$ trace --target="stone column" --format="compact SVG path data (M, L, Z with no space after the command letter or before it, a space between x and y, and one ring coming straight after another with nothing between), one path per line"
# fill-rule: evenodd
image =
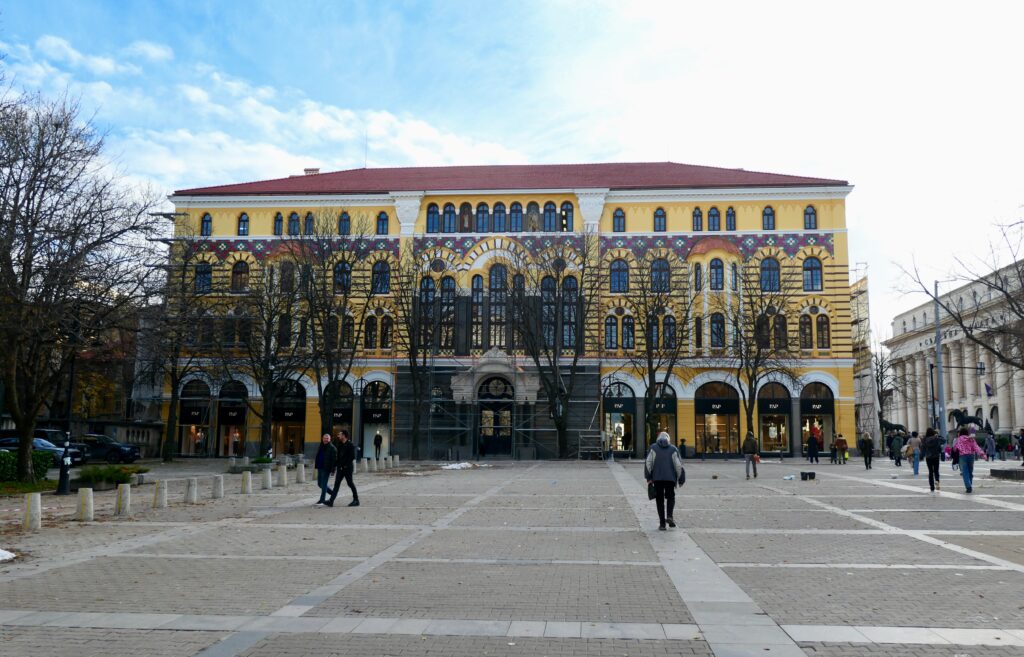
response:
M994 377L993 360L988 352L976 347L977 359L985 364L985 375L978 380L978 395L982 412L982 425L984 426L985 421L989 420L991 407L995 399L988 396L985 384L994 385Z
M154 508L167 508L168 504L167 491L167 480L156 480L154 488L154 494L152 506Z
M1014 434L1019 429L1024 427L1024 370L1015 369L1012 376L1013 386L1013 415L1012 419L1009 423L1012 427Z
M973 414L974 408L977 404L977 400L979 387L979 378L975 368L978 361L977 346L972 342L964 340L962 344L963 361L963 365L971 369L964 370L965 389L964 392L964 401L968 407L968 413Z
M950 401L947 407L947 413L954 408L959 408L963 401L964 395L964 374L966 373L964 369L958 369L963 367L963 345L961 341L957 341L950 344L950 359L949 361L951 377L951 384L947 391L947 396Z
M1011 406L1010 382L1011 378L1011 373L1008 365L1004 363L999 362L995 364L996 369L997 401L999 412L999 418L998 427L992 426L997 433L1010 433L1012 428L1013 413Z
M943 348L943 387L945 399L943 401L942 405L948 416L948 410L951 406L950 400L953 399L952 391L953 387L953 370L948 366L952 364L952 350L948 345Z
M916 424L914 427L908 427L911 431L915 431L923 432L930 424L929 409L930 393L929 374L926 357L923 353L915 360L917 381L918 383L917 387Z
M184 503L193 505L198 503L198 478L194 477L186 478L186 487L184 497Z

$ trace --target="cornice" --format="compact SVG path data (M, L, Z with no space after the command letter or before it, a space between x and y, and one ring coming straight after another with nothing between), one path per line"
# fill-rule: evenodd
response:
M329 206L391 206L395 201L395 194L375 194L373 195L259 195L237 196L185 196L171 195L167 199L176 206L209 208L214 207L292 207L313 208ZM422 196L421 192L407 194L418 194Z
M611 190L607 196L607 203L636 202L703 201L715 200L724 202L731 199L742 200L750 199L767 200L815 200L844 199L853 190L853 186L830 186L828 187L758 187L679 189L663 189Z

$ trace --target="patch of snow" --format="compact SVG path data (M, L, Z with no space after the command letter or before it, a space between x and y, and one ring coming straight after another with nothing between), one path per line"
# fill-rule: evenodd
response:
M13 553L0 549L0 562L8 561L14 559L16 555Z
M463 462L457 463L448 464L441 466L441 469L446 470L454 470L471 469L475 467L480 467L474 465L467 462Z
M414 472L405 471L407 472L402 472L403 475L408 476L424 476L425 474L426 473Z

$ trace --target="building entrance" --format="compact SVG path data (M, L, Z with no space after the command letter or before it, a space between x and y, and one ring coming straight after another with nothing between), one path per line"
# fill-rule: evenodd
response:
M828 450L835 438L834 423L834 398L831 390L824 384L818 382L809 384L803 388L800 399L802 444L803 454L806 454L808 441L812 439L816 440L820 451Z
M789 392L784 386L778 383L768 383L758 391L759 440L760 450L767 452L790 453L789 436L791 402Z
M512 452L514 397L514 388L508 381L499 377L491 377L483 382L478 389L479 411L478 428L478 452L481 457L490 456L510 456Z
M719 456L738 455L740 450L739 431L739 401L737 391L731 386L722 382L710 382L697 389L694 400L696 413L695 432L695 449L700 456Z
M628 385L618 382L608 384L603 396L603 423L602 428L606 442L605 449L620 452L632 452L634 445L634 419L636 407L636 402L634 392Z

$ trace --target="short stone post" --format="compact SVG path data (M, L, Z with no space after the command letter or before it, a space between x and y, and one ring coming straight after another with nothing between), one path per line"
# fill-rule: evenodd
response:
M282 463L278 468L278 480L277 485L281 487L288 487L288 474L287 467L286 463Z
M362 470L365 474L369 472L369 459L367 458L363 458L362 461Z
M386 456L384 456L381 461L382 465L382 470L386 470L390 469L390 457Z
M378 463L377 459L373 458L369 460L370 464L370 471L373 472L377 472L378 470Z
M24 508L23 529L31 531L35 531L41 528L41 493L27 493L24 499Z
M241 488L241 494L246 495L251 495L253 491L252 484L252 473L249 471L245 471L242 473Z
M86 522L92 522L94 519L94 501L92 488L79 488L78 493L78 508L75 520Z
M306 483L305 468L305 464L300 461L296 467L296 482L300 484Z
M268 490L273 488L272 473L271 469L269 467L262 469L262 489Z
M155 483L153 502L152 506L156 509L167 508L168 504L167 495L167 480L157 480Z
M117 490L117 495L115 505L115 516L127 516L131 514L131 484L119 484Z
M186 488L184 498L185 504L198 504L198 479L194 477L186 479Z
M232 456L230 457L229 458L228 465L229 471L234 470L237 466L237 461L236 457Z
M393 455L392 458L392 463L394 468L398 468L399 466L400 459L399 455Z
M245 455L242 459L241 463L242 467L248 467L251 465L251 461L250 457L246 456Z
M214 499L220 499L224 497L224 479L223 475L213 475L211 497Z

